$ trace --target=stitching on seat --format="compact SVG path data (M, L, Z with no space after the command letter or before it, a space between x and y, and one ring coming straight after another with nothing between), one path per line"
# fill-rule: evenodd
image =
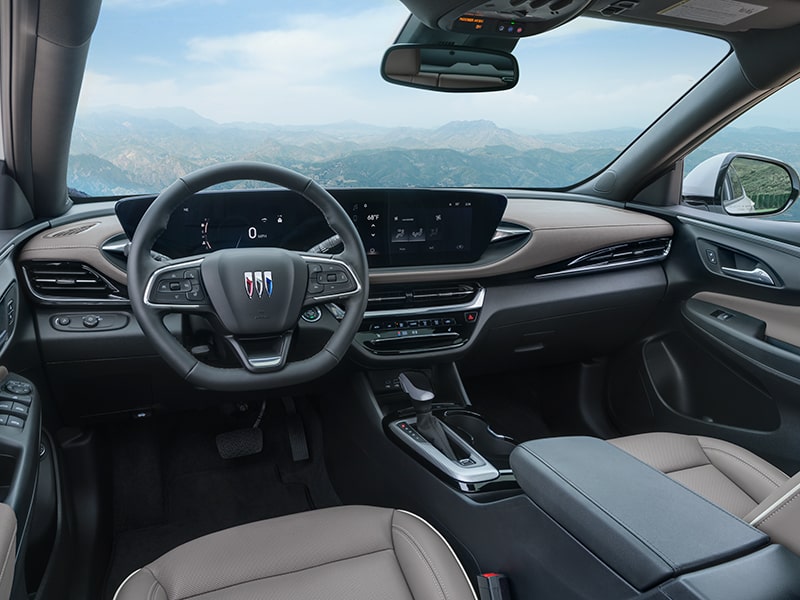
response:
M781 483L775 481L765 473L752 464L740 457L728 451L717 448L703 446L701 443L701 448L705 451L715 451L729 456L741 462L755 471L761 475L776 487L780 487Z
M710 466L719 472L731 482L733 486L745 495L753 504L753 508L760 503L759 501L725 475L714 465L711 463L707 463L707 464L682 470L669 472L670 473L664 473L671 478L674 474L681 473L685 473L692 470ZM676 481L691 491L693 491L687 485L677 480Z
M411 533L397 524L392 523L392 529L397 530L398 532L406 537L419 557L423 560L430 570L434 578L440 589L440 595L443 600L447 600L448 594L445 586L437 570L427 555L422 548L416 541Z
M800 497L800 490L791 497L784 502L781 506L777 508L769 515L761 521L758 525L760 527L767 521L774 516L784 508L785 508L791 503L799 497Z
M373 551L355 555L340 559L330 561L313 565L300 569L293 570L236 582L230 585L226 585L203 591L174 600L188 600L212 593L259 581L265 581L273 578L300 573L321 567L351 560L353 560L385 552L393 552L392 548L387 547Z
M148 597L150 600L154 600L156 597L156 593L158 588L161 587L158 581L154 578L154 580L151 586L148 591Z

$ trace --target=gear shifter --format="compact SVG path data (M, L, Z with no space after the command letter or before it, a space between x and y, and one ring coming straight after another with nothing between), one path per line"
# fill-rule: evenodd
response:
M429 380L423 373L412 371L399 374L399 382L402 389L410 398L416 414L416 431L449 459L456 461L456 456L439 419L432 414L432 404L435 397Z

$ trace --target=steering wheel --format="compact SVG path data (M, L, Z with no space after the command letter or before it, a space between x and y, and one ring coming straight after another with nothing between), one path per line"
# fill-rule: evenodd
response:
M203 168L179 179L163 191L148 208L136 229L128 256L128 285L132 308L140 326L163 358L187 382L203 388L228 391L267 389L297 384L324 374L339 362L349 347L361 323L368 297L368 272L365 251L355 226L341 205L324 189L308 177L282 167L256 162L233 162ZM345 249L335 256L291 251L279 248L240 248L219 250L207 255L163 262L153 259L151 251L159 235L166 229L171 213L193 194L214 185L235 180L255 180L279 185L302 195L321 211L329 226L342 240ZM164 327L163 319L166 314L175 312L207 315L232 347L242 366L232 368L216 367L198 360ZM302 360L286 362L292 336L302 311L310 306L332 301L342 303L347 313L320 352Z

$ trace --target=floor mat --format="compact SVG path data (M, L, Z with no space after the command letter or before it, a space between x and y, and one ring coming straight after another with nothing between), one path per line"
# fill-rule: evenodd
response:
M114 540L104 597L110 599L124 577L180 544L211 532L252 521L338 504L338 500L327 476L322 453L321 428L315 413L305 402L299 400L297 408L304 422L309 443L310 459L294 463L285 424L286 414L282 402L269 402L261 428L264 432L264 448L260 454L224 461L218 454L215 443L216 434L253 421L255 416L244 414L222 417L215 411L174 417L156 422L132 423L109 432L113 469Z

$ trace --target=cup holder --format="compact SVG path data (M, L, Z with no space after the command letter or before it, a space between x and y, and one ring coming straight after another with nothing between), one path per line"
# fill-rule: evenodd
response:
M470 411L458 409L459 410L447 410L442 417L445 423L498 469L510 469L509 456L516 444L512 438L495 433L480 415Z

